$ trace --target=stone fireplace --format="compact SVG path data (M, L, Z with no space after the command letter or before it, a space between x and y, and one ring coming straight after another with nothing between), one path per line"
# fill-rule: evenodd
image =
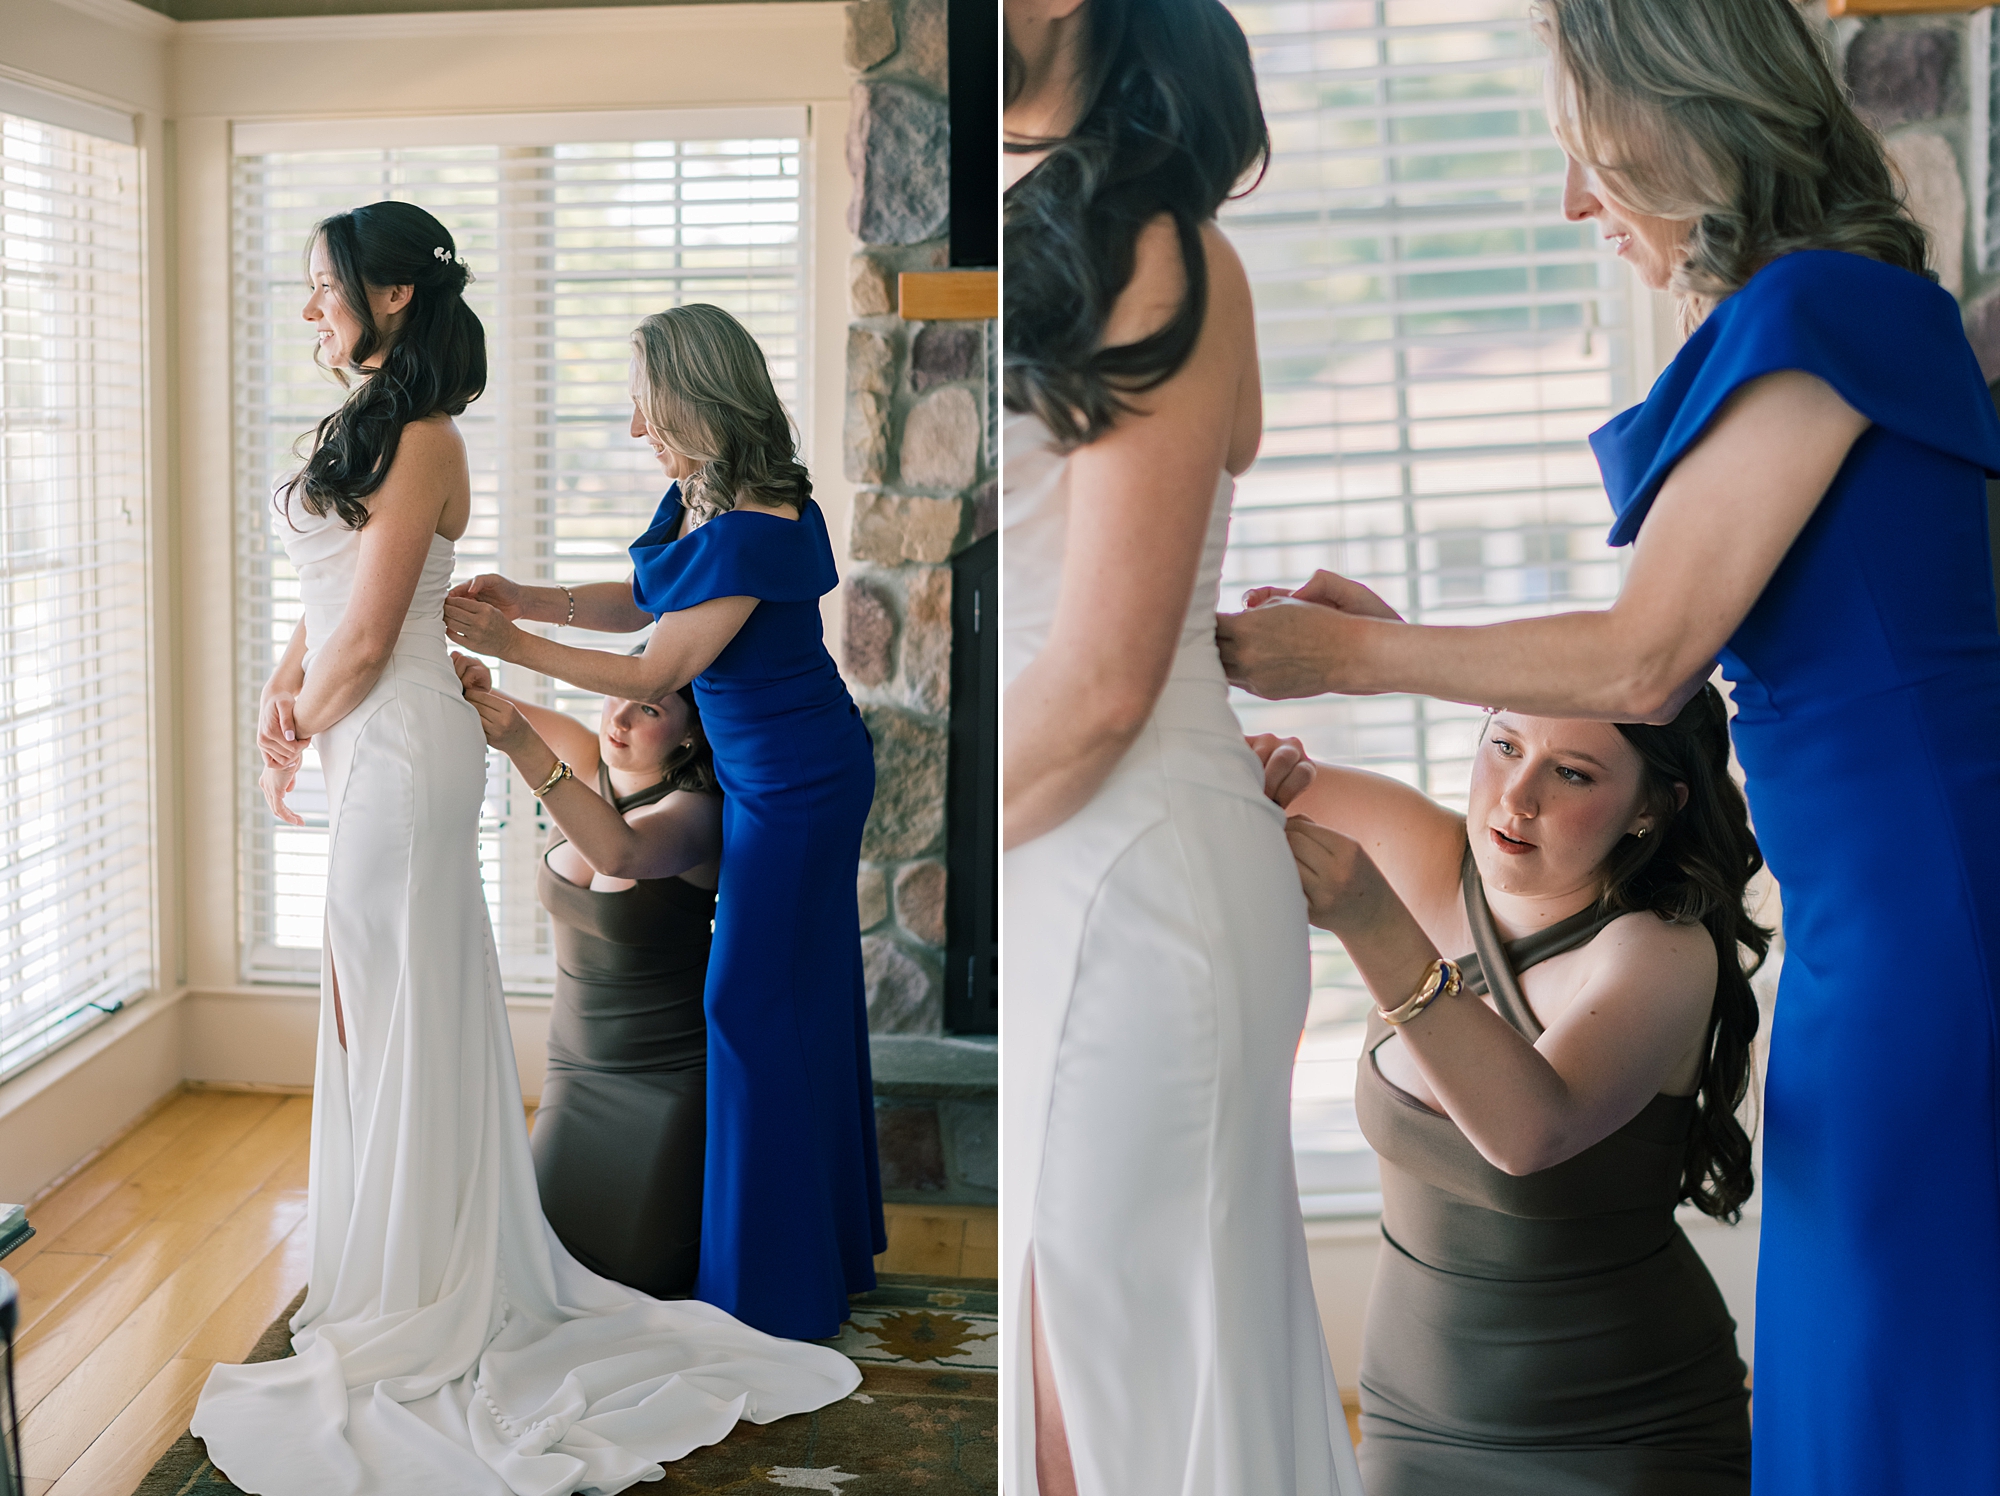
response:
M877 793L864 841L857 893L877 1076L877 1112L886 1194L896 1199L991 1203L997 1197L994 1040L948 1033L947 1000L949 950L957 949L948 916L955 845L951 746L954 665L954 561L991 535L996 525L997 460L992 441L994 322L975 278L970 288L949 270L950 202L949 28L947 0L859 0L847 6L847 62L856 77L847 154L853 185L847 224L858 242L850 265L844 465L855 490L843 595L842 667L876 743Z

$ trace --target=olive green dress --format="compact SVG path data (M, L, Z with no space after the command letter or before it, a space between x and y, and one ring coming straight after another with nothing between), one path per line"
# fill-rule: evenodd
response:
M1388 1082L1375 1052L1395 1031L1372 1015L1356 1086L1359 1123L1381 1159L1384 1246L1368 1309L1360 1378L1361 1468L1371 1496L1745 1496L1751 1483L1748 1395L1731 1319L1708 1271L1675 1221L1684 1151L1695 1116L1695 1098L1658 1094L1628 1124L1577 1156L1533 1175L1511 1177L1483 1159L1453 1121ZM1502 947L1468 851L1462 881L1478 953L1461 961L1468 994L1492 990L1500 1013L1531 1042L1543 1032L1515 981L1518 971L1589 941L1610 921L1593 909Z
M703 997L716 895L678 878L646 879L623 891L596 891L570 883L549 869L545 854L538 878L538 896L551 915L558 964L546 1077L531 1140L543 1211L567 1249L591 1270L657 1297L684 1296L693 1286L699 1257L705 1133L707 1036ZM625 799L617 797L600 765L599 790L621 813L657 801L671 791L664 782Z

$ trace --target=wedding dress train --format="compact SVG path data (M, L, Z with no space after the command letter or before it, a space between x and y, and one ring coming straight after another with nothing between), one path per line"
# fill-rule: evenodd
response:
M213 1370L191 1424L215 1463L245 1492L268 1496L532 1496L615 1492L662 1475L661 1464L723 1438L741 1418L761 1424L840 1400L860 1382L854 1365L828 1348L773 1338L700 1301L658 1301L586 1270L562 1247L541 1212L476 846L486 748L448 659L440 612L454 564L452 544L436 537L393 658L364 702L317 739L329 800L327 923L310 1169L310 1292L292 1323L295 1358ZM359 534L300 508L281 530L300 575L310 659L340 621L354 577ZM346 1026L342 1049L329 999L336 981Z

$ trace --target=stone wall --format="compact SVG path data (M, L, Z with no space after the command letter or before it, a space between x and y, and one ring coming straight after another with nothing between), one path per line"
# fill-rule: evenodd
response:
M1966 310L1968 332L1989 381L2000 379L2000 273L1982 272L1977 263L1974 214L1982 209L1970 201L1970 184L1977 179L1976 154L1986 146L1973 138L1974 17L1964 14L1916 15L1826 20L1822 0L1814 0L1803 8L1821 21L1858 111L1881 132L1892 163L1902 179L1910 212L1932 233L1933 269Z
M994 527L995 463L987 440L989 323L911 323L898 314L897 275L947 265L948 195L946 0L858 0L847 7L847 64L857 74L847 151L854 187L847 221L859 244L851 263L844 473L857 486L848 545L852 561L844 588L843 669L876 741L878 794L863 844L858 890L872 1030L879 1034L936 1034L942 1032L948 715L950 707L952 557Z

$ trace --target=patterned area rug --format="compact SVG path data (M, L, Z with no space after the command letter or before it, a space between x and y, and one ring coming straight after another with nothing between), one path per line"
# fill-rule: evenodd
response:
M856 1361L864 1374L861 1388L840 1404L766 1425L741 1424L725 1440L666 1467L666 1479L633 1489L665 1496L704 1496L783 1489L838 1492L850 1496L990 1496L997 1491L997 1295L992 1281L884 1275L876 1291L853 1298L850 1320L829 1344ZM156 1464L133 1496L242 1496L236 1487L208 1461L202 1441L186 1433ZM267 1330L246 1362L267 1361L291 1355L287 1323L304 1293Z

